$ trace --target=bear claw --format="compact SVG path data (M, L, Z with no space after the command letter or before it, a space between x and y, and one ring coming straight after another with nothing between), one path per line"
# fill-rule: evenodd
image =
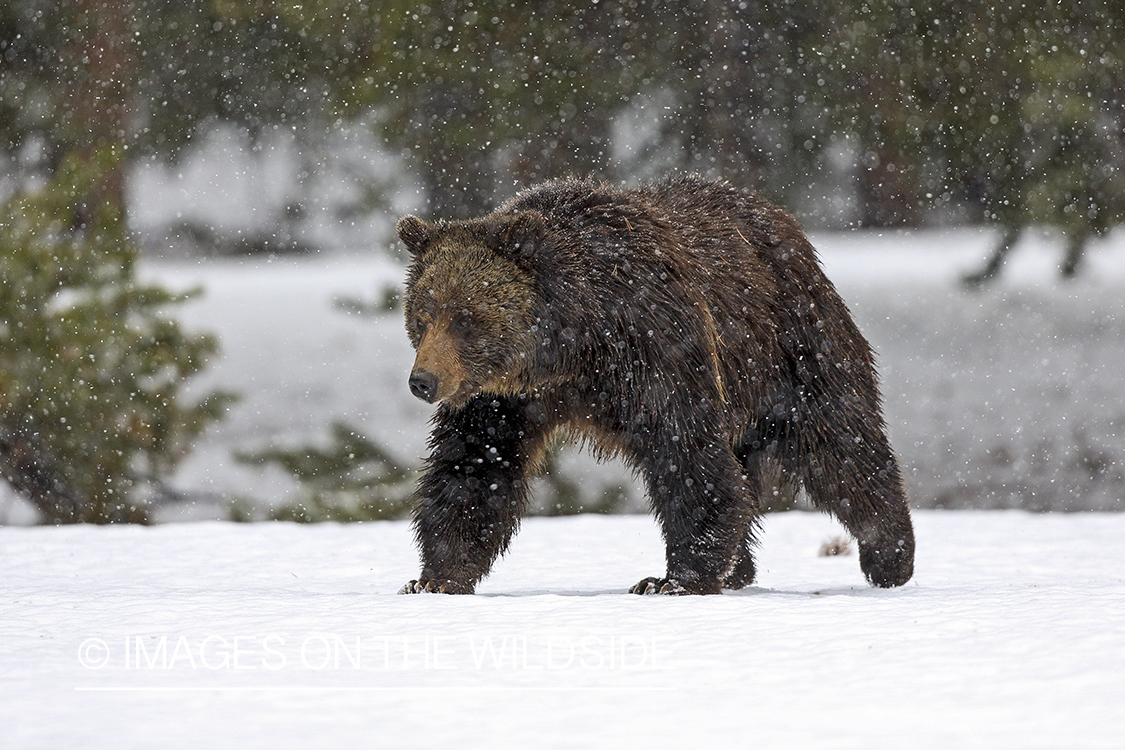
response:
M629 593L641 595L651 595L655 594L670 595L682 595L690 593L677 580L670 578L665 578L647 577L629 589Z
M398 591L399 595L407 594L430 593L455 594L469 594L473 593L471 588L466 589L466 587L452 581L426 580L411 580Z

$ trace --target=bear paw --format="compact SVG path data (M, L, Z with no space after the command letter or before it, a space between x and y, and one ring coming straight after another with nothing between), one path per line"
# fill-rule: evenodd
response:
M665 578L647 577L629 589L629 593L641 595L661 594L666 595L685 595L691 593L680 582L673 578Z
M474 594L473 587L463 584L448 580L423 580L411 580L399 590L398 594L438 593L449 594Z
M912 541L899 540L880 546L870 546L860 545L860 561L861 569L872 586L883 588L902 586L912 577L914 550Z

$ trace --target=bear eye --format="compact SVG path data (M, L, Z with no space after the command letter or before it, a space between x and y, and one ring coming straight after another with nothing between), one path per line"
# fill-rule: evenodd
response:
M415 319L415 328L418 337L422 337L425 334L427 327L426 323L420 318Z
M463 310L458 313L454 319L454 329L459 332L464 332L470 329L472 324L471 314L467 310Z

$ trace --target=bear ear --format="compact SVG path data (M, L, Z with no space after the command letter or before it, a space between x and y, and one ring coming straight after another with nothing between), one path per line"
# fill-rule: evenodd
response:
M527 210L520 213L513 217L502 232L501 249L519 258L530 258L536 253L546 237L547 226L545 217L537 211Z
M414 216L408 215L399 220L396 227L397 234L412 255L419 256L433 238L433 230L421 220Z

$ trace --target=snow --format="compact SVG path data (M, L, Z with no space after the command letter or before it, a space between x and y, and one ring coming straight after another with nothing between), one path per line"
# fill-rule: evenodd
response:
M873 590L864 584L856 556L817 557L818 546L840 530L829 517L800 512L770 516L762 537L758 586L716 597L637 597L623 593L637 579L663 571L663 553L656 527L646 516L531 518L475 597L394 594L418 569L407 522L337 525L197 523L141 527L0 528L0 716L5 748L56 748L563 747L973 748L1119 748L1125 727L1125 514L1031 514L1015 511L917 511L917 575L900 590Z
M4 748L295 747L496 747L677 747L692 746L984 748L1120 747L1125 725L1125 515L1101 513L1033 515L1016 511L917 511L917 576L898 591L870 590L854 557L819 558L815 550L840 530L830 518L798 512L769 517L764 531L758 587L712 598L633 597L623 593L633 582L664 571L660 537L648 516L531 518L476 597L394 596L418 568L407 522L336 525L169 523L155 527L0 528L0 716ZM1089 273L1069 285L1055 281L1060 242L1048 232L1029 235L997 288L974 296L957 289L957 276L980 263L990 242L987 231L831 234L815 237L828 271L879 353L888 422L916 506L1121 508L1125 319L1125 237L1119 232L1091 249ZM398 315L347 315L332 304L340 296L372 301L403 278L402 263L373 248L372 252L255 260L145 260L143 275L179 289L202 286L204 293L177 312L187 328L218 333L224 351L194 388L238 390L244 397L202 441L175 477L179 489L248 498L261 511L298 497L288 477L234 463L230 451L322 441L332 420L348 420L410 463L422 456L430 407L408 396L405 381L412 355ZM587 488L630 479L620 466L569 455L562 463ZM194 502L161 510L162 521L224 518L223 503ZM34 517L10 496L0 508L0 520L26 523Z

